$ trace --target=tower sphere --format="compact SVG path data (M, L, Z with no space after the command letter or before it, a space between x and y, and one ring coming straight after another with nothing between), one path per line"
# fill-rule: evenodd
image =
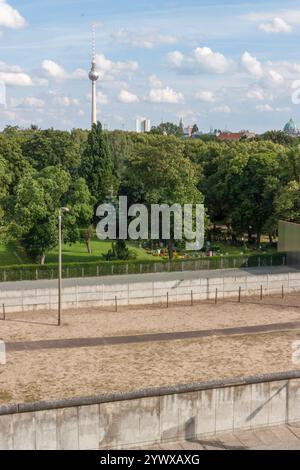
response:
M100 77L98 72L96 70L96 65L94 61L92 64L91 72L90 70L89 75L89 79L94 82L96 82L99 78Z

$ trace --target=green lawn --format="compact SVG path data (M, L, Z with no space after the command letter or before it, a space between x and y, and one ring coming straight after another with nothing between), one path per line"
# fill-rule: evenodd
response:
M62 254L64 263L75 263L96 262L102 260L102 255L108 252L111 247L111 241L101 241L96 239L92 241L92 254L88 254L85 243L78 242L72 245L63 245L63 250ZM8 245L0 245L0 266L4 266L24 264L32 264L32 261L27 258L26 255L19 245L11 241ZM217 242L212 244L213 247L218 246L221 250L218 252L214 252L220 255L226 255L226 254L239 256L242 252L246 255L267 252L267 253L276 252L276 249L270 248L265 245L262 250L258 250L253 247L250 249L239 246L228 245L225 243ZM138 243L128 242L129 248L135 251L137 255L137 260L158 260L157 256L153 256L149 254L143 249L138 247ZM57 263L58 253L56 248L47 254L46 259L46 264L51 263Z
M63 261L68 263L77 262L90 262L95 261L102 260L102 255L107 253L111 247L112 243L109 241L101 241L96 239L92 241L92 255L87 252L86 244L78 242L72 245L63 245L62 249ZM147 254L145 250L141 248L139 248L137 244L131 243L126 243L130 249L135 251L137 255L137 259L140 260L155 259L152 255ZM57 248L47 254L46 259L46 263L57 263Z
M68 263L80 263L98 261L102 260L102 255L107 253L111 247L111 241L106 241L94 240L92 243L92 254L87 253L86 244L78 242L72 245L63 245L62 250L63 262ZM11 242L6 245L0 245L0 266L5 266L23 264L32 264L20 247L15 243ZM137 246L139 245L132 243L128 243L129 248L135 251L137 255L137 259L139 260L156 259L151 255L147 254L145 250ZM58 255L58 250L54 249L46 255L46 263L57 263Z
M13 242L9 243L5 245L0 243L0 266L11 265L15 265L28 263L30 262L17 244Z

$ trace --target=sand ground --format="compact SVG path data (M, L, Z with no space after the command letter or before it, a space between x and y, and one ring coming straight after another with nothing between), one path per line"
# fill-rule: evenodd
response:
M125 391L197 381L260 373L277 372L298 368L292 361L293 342L300 339L300 329L294 331L224 337L214 337L198 339L83 348L12 352L7 353L7 364L0 367L0 403L23 402L96 394L108 392ZM17 314L9 314L6 322L0 321L0 338L7 342L67 338L80 338L110 336L122 336L158 332L169 332L256 325L294 321L300 321L300 295L293 294L282 300L279 296L266 298L262 303L257 299L244 299L241 304L228 300L215 305L211 302L201 302L192 307L184 304L174 306L123 308L117 313L109 310L89 309L63 312L63 327L55 327L55 312L36 312Z

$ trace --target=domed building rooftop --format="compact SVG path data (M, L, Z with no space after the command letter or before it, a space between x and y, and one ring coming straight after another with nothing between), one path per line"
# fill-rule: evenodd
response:
M300 133L299 129L293 119L291 118L288 123L284 126L284 132L289 135L293 136L297 136L300 135Z

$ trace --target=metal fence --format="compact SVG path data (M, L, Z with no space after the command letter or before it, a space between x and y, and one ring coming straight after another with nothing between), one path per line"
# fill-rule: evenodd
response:
M182 260L141 261L117 262L111 262L64 264L63 269L63 278L69 278L94 277L117 275L155 273L225 269L255 267L279 266L286 265L286 253L274 253L268 254L241 256L207 257ZM24 265L20 266L10 266L0 268L0 282L5 282L29 280L43 280L57 279L58 275L58 269L57 265L46 265L42 266L32 265Z
M193 305L197 302L207 302L211 303L226 302L274 303L279 307L293 307L300 308L300 272L287 272L289 273L248 275L246 272L239 276L233 275L221 276L223 274L198 276L194 279L177 279L165 281L153 280L142 280L133 283L126 279L115 284L106 284L97 280L88 285L77 284L73 286L64 287L62 293L62 303L64 308L84 308L91 307L106 308L117 311L119 307L124 306L161 305L167 307L178 304ZM50 287L45 287L37 289L27 287L15 290L9 289L0 289L0 319L5 320L7 313L43 310L58 310L58 293L56 288ZM295 296L291 302L290 297Z

